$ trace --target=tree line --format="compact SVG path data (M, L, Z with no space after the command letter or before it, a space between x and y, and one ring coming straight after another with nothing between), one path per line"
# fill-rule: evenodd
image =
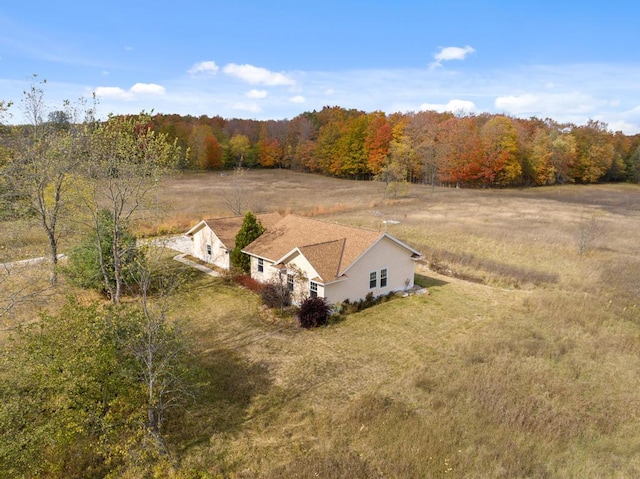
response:
M534 186L573 183L640 181L640 135L631 136L610 131L606 123L593 120L581 125L536 118L521 119L499 114L460 115L430 111L388 114L378 111L369 113L335 106L301 114L290 120L246 120L204 116L156 115L151 119L156 129L176 139L182 148L190 151L189 160L182 166L189 169L227 169L239 166L251 168L282 168L354 179L372 179L474 187Z

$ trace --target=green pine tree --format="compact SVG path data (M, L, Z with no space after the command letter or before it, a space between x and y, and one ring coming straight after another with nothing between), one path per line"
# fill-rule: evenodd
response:
M231 263L233 266L247 273L250 271L250 257L242 252L243 247L244 248L260 236L265 230L265 229L257 218L248 210L244 217L242 226L237 234L235 238L235 246L230 255Z

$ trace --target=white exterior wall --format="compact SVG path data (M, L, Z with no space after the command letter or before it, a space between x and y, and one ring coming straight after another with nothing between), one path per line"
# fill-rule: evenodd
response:
M287 272L295 274L294 289L292 296L294 303L299 303L309 297L310 289L310 281L318 276L316 271L302 254L298 254L290 261L286 264L287 268ZM318 283L317 293L319 297L324 297L324 286L320 283ZM282 279L286 281L286 277Z
M414 286L414 261L411 257L411 253L387 237L383 238L361 257L346 273L348 277L344 280L326 285L325 290L325 296L330 304L334 304L344 300L357 301L366 297L369 292L373 293L374 297L386 294L393 291L401 291ZM387 268L387 287L380 288L380 270ZM369 288L370 273L376 270L377 288Z
M252 256L250 258L250 276L256 280L264 283L269 281L273 278L278 276L278 269L273 267L273 262L263 259L263 272L258 272L258 264L259 258Z
M192 237L192 255L197 258L224 269L230 269L230 256L227 252L223 244L210 228L204 227L195 233ZM207 245L211 245L211 255L207 254Z

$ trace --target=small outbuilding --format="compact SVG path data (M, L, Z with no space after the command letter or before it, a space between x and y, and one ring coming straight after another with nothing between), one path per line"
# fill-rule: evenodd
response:
M192 256L226 270L230 269L230 253L235 246L235 238L241 227L243 222L243 216L235 216L231 217L226 217L207 219L202 220L188 231L186 232L186 236L190 237L192 242ZM267 230L281 220L282 216L277 213L268 213L264 214L257 214L256 217L263 226Z

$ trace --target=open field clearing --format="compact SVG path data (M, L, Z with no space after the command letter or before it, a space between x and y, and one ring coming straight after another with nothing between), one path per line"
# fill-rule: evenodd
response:
M167 436L177 470L187 477L278 478L337 477L360 478L571 478L580 477L619 478L640 477L640 210L640 187L629 185L569 186L520 190L459 190L411 186L407 196L383 200L381 183L348 181L276 170L247 172L240 181L247 203L256 211L290 212L388 231L425 254L426 263L419 264L417 282L427 287L430 294L391 300L325 328L309 331L299 328L292 319L263 309L256 294L198 272L175 299L172 316L185 321L209 380L197 400L172 421ZM160 212L144 214L139 227L143 234L183 232L202 218L228 214L224 200L240 186L218 173L185 175L168 179L159 189Z

